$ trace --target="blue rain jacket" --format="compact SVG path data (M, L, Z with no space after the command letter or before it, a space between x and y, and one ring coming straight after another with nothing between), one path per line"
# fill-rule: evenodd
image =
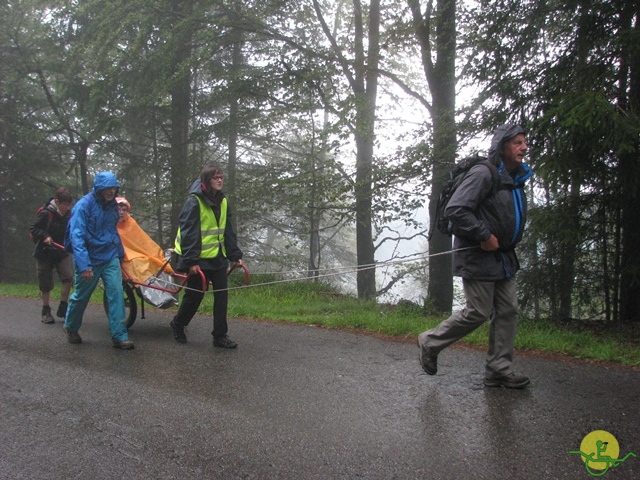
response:
M92 191L81 198L72 209L72 213L67 228L65 238L65 247L68 252L73 253L75 266L77 270L81 272L106 263L115 258L124 259L124 250L117 229L117 225L119 218L118 208L115 198L108 202L98 193L102 190L113 187L119 189L120 185L113 173L109 172L101 172L96 175Z

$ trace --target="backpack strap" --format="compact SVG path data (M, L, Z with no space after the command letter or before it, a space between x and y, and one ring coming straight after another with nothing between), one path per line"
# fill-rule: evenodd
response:
M486 160L481 163L487 166L491 173L493 185L492 186L492 194L495 194L500 189L501 183L500 179L500 175L496 166L491 162Z
M509 190L511 191L519 188L523 188L523 185L507 184L501 181L501 177L496 166L492 163L487 160L480 162L488 167L491 172L492 176L493 185L492 190L492 195L496 194L500 190Z

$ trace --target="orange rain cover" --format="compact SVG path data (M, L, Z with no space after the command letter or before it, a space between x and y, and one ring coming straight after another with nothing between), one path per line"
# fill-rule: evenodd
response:
M173 271L168 262L165 266L166 261L162 249L138 224L131 216L127 216L127 219L123 222L118 222L118 230L125 252L125 256L122 266L131 277L138 283L144 283L152 276L157 275L161 268L164 266L163 272L173 275Z

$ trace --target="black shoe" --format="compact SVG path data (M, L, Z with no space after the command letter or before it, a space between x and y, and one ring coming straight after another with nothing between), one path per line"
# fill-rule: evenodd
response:
M418 345L420 348L420 353L419 355L420 363L424 371L429 375L435 375L437 372L437 354L432 352L430 349L422 344L419 335L418 340Z
M517 389L521 389L528 385L530 381L528 377L514 374L515 373L511 373L507 375L489 375L485 376L483 384L488 387L500 387L502 386L506 388Z
M51 313L51 309L50 306L44 306L42 307L41 318L41 322L45 324L51 324L55 323L55 320Z
M185 332L185 327L180 325L176 324L175 319L170 322L171 329L172 329L175 340L179 342L180 343L185 343L188 341L187 340Z
M226 336L218 337L214 337L213 340L213 347L232 349L237 347L237 343L228 338L228 336L224 335Z
M82 340L78 332L70 332L63 328L63 330L66 336L67 336L68 342L74 344L78 344L82 343Z
M57 311L56 316L60 318L65 318L67 309L68 303L62 300L58 307Z

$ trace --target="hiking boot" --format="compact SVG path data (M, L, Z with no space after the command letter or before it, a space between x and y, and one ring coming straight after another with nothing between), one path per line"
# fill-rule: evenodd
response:
M45 324L51 324L55 323L55 320L51 313L51 309L50 306L44 306L42 307L41 318L41 322Z
M65 318L67 309L68 303L64 301L61 301L58 307L57 311L56 316L60 318Z
M483 384L488 387L500 387L502 386L506 388L517 389L521 389L528 385L530 381L528 377L514 374L515 373L511 373L506 375L500 375L492 374L485 376Z
M429 375L435 375L437 372L437 354L423 344L419 334L418 339L418 345L420 348L420 353L419 355L420 363L424 371Z
M175 340L180 343L186 343L187 341L186 335L185 332L185 327L181 325L179 325L175 323L175 317L170 323L170 324Z
M67 336L68 342L74 344L78 344L82 343L82 341L81 337L78 332L70 332L63 328L63 330L66 336Z
M227 336L223 336L219 337L214 337L213 340L213 346L216 347L221 348L232 349L237 347L237 343L233 341Z
M134 349L134 344L132 341L128 340L122 340L124 341L117 342L113 342L112 346L115 348L119 349L126 350Z

